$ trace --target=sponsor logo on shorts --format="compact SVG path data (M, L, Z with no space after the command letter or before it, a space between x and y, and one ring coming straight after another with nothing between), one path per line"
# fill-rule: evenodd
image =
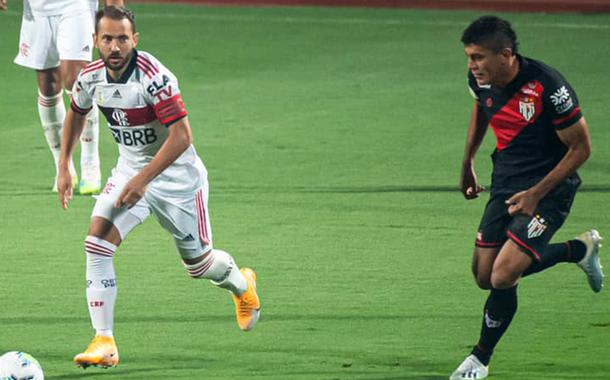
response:
M113 183L108 182L105 186L102 192L104 194L109 194L115 186Z
M182 241L194 241L194 236L193 238L192 234L188 234L187 236L182 239Z
M531 220L528 225L528 233L527 235L529 239L536 238L542 235L548 226L547 222L541 215L537 214Z
M27 57L29 53L30 46L26 43L22 43L20 46L20 54L25 57Z

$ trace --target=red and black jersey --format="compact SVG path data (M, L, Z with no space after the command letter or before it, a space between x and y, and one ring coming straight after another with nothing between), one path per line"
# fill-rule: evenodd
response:
M504 88L497 88L493 86L479 86L471 72L468 76L470 90L483 108L496 137L496 148L493 153L492 193L498 194L503 193L511 194L528 188L536 184L552 170L566 154L567 148L560 140L556 131L571 126L582 117L576 94L570 85L559 72L543 63L526 57L518 56L520 68L516 78ZM577 186L580 182L579 174L575 173L565 181Z

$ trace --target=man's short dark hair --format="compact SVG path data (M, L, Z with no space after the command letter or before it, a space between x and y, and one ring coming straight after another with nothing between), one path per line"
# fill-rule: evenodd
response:
M100 20L104 17L119 21L126 19L130 21L132 28L132 32L136 34L135 16L133 12L127 8L122 6L116 6L112 5L110 6L106 6L100 9L96 12L95 23L95 33L97 33Z
M483 16L470 24L464 31L461 40L464 45L475 44L489 49L496 53L500 53L503 49L508 48L512 49L513 54L517 54L518 44L516 34L509 22L496 16Z

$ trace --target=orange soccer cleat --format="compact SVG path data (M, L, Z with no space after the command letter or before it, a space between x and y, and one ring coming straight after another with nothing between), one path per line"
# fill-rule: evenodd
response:
M96 335L84 352L76 355L73 360L76 365L85 368L92 366L99 366L103 368L114 367L118 365L119 361L119 354L113 337L109 337Z
M247 290L240 296L233 295L234 302L236 306L236 316L237 322L241 330L248 331L252 329L257 322L260 312L260 302L256 290L256 274L251 268L242 268L240 273L245 277L247 284Z

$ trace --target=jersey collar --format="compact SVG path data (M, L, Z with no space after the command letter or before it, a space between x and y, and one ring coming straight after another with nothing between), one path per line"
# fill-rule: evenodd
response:
M127 68L121 76L117 81L114 81L112 77L108 74L108 69L106 69L106 74L108 84L109 83L118 83L122 84L127 83L128 80L134 71L137 65L137 59L138 53L136 49L135 50L134 48L132 57L129 63Z

